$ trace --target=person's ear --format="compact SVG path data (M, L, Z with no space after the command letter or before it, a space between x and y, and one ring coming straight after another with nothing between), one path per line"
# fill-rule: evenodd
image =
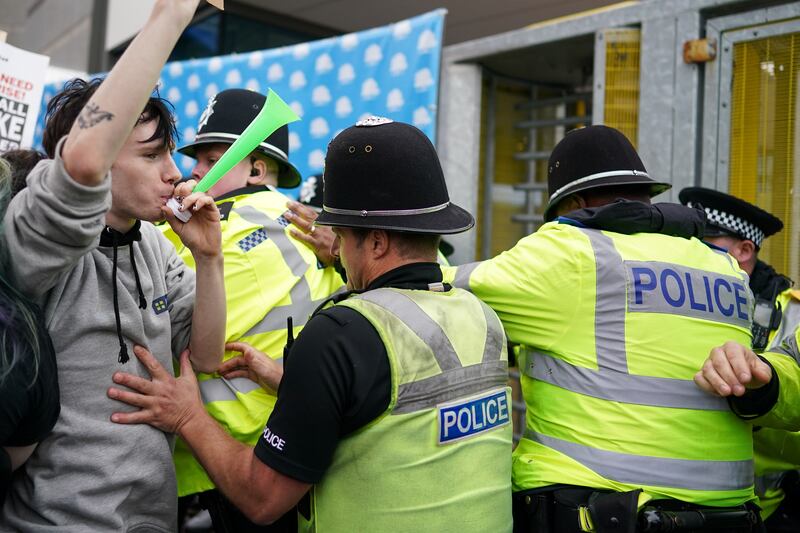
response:
M584 198L578 194L572 194L561 200L558 204L556 209L555 216L557 217L576 210L585 208L587 204Z
M757 253L756 247L753 241L745 239L739 242L736 247L739 255L736 259L741 264L748 264L754 261Z
M378 259L384 256L388 253L390 246L390 240L388 232L384 230L371 230L369 234L368 241L370 245L369 251L371 252L374 259Z
M263 160L258 158L254 158L252 162L252 167L247 181L248 185L258 185L262 184L266 175L267 169L266 164Z

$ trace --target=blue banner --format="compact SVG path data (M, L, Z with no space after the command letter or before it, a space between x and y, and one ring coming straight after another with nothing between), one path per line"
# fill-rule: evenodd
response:
M297 45L247 53L168 63L163 70L159 84L161 94L174 105L181 145L194 139L198 120L209 98L224 89L242 87L265 93L270 87L288 103L303 120L290 125L290 159L305 177L322 172L327 143L339 132L362 118L373 114L416 125L435 142L435 132L442 35L446 10L441 9L383 27ZM193 159L175 153L176 161L183 175L189 175L193 166ZM45 86L42 107L64 86L62 82ZM41 111L36 131L35 145L40 146L44 115Z

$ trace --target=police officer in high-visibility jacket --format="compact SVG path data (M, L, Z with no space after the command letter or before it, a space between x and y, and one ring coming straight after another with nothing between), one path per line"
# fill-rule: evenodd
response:
M772 214L735 196L702 187L691 187L681 190L679 197L682 204L703 207L707 218L704 240L726 249L749 275L749 284L755 298L755 309L753 319L753 348L757 353L779 347L782 340L800 325L800 291L792 290L792 281L758 258L758 253L765 239L781 231L784 223ZM756 475L755 488L767 532L800 531L800 500L784 498L787 494L796 498L800 497L800 477L797 471L800 466L800 435L770 428L756 428L754 434L755 471Z
M198 405L196 386L187 358L183 357L181 378L172 380L145 352L136 351L154 376L152 382L132 375L115 375L115 381L138 392L110 391L112 397L138 404L140 412L113 414L114 422L146 422L183 437L227 497L254 520L270 522L297 503L301 530L327 532L511 532L511 392L507 384L507 345L498 316L472 294L444 283L436 258L439 235L465 231L475 224L471 214L451 203L435 149L425 134L413 126L374 116L342 131L328 146L325 171L324 208L316 223L333 226L336 237L334 245L347 272L349 291L312 317L289 351L276 406L254 451L230 438ZM242 372L275 387L269 359L252 358L222 364L229 376Z
M275 186L290 188L300 184L300 174L288 159L288 127L284 126L267 138L247 157L229 172L209 191L220 208L227 302L226 340L247 343L276 359L282 358L287 338L287 318L292 317L294 334L299 333L315 308L330 295L343 287L343 282L333 268L325 268L303 242L291 237L285 212L290 199L276 190ZM213 96L199 120L196 138L178 151L197 160L191 176L200 180L255 117L266 102L266 96L250 90L230 89ZM226 379L220 375L202 374L198 376L206 408L236 439L251 445L255 444L276 400L275 391L268 392L246 379ZM264 531L262 527L251 524L216 491L213 483L183 442L178 440L174 454L180 498L199 493L202 506L208 508L217 531ZM164 232L190 267L194 264L190 254L171 229ZM292 513L271 531L293 530L295 518ZM246 345L228 345L227 359L237 355Z
M704 218L702 211L672 204L650 205L650 197L670 187L651 179L635 150L621 132L602 125L571 131L553 150L548 165L549 202L545 218L552 221L493 259L458 267L444 276L469 289L499 314L511 342L523 345L518 362L526 408L526 430L513 455L513 475L515 530L539 532L634 531L637 520L655 523L697 516L702 509L706 527L721 526L713 510L725 509L725 531L749 531L759 516L753 505L752 429L732 413L724 401L700 393L691 380L712 346L732 337L750 343L751 298L746 275L725 252L714 250L700 240Z

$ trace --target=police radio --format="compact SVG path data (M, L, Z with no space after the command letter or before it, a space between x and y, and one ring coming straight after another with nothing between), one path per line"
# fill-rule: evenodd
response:
M757 298L753 315L752 332L752 346L754 351L761 352L767 347L771 331L778 329L782 319L782 310L780 302L761 298Z

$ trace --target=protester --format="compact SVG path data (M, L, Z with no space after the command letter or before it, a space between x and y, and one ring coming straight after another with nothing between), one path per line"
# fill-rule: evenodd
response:
M10 484L12 472L20 467L34 451L37 444L51 431L56 422L59 412L59 396L54 349L46 330L40 310L21 294L10 280L8 264L10 260L4 248L0 248L0 399L0 458L0 507ZM11 172L7 163L0 158L0 213L4 212L11 193ZM4 230L0 223L0 234Z
M171 458L171 435L145 427L120 428L109 421L112 412L121 408L104 394L113 371L123 368L135 374L147 373L137 360L128 361L132 344L144 344L160 353L161 363L171 367L171 356L177 357L188 345L192 362L199 371L213 371L219 364L223 350L225 313L219 214L210 196L190 193L191 183L173 190L180 175L171 157L176 130L166 102L151 95L165 62L183 29L193 17L199 0L157 0L148 21L104 81L73 81L49 103L43 143L51 159L39 163L29 174L26 187L11 202L6 213L2 246L12 258L11 272L22 293L41 304L56 353L62 412L51 435L43 439L32 458L14 479L0 517L0 531L174 531L177 493ZM197 276L183 264L171 245L151 223L166 217L194 254ZM174 192L183 197L182 206L195 212L189 223L183 224L164 206Z

